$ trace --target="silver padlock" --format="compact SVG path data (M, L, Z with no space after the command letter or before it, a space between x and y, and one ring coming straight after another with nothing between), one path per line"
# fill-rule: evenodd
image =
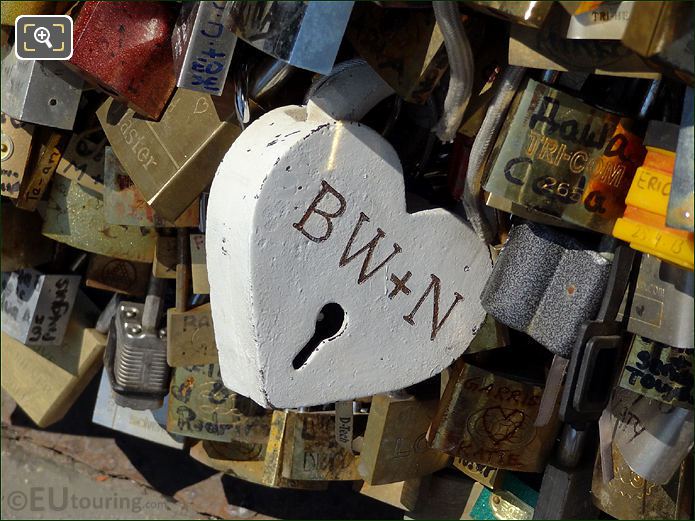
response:
M2 61L2 111L16 120L69 130L73 127L82 92L83 80L57 61L19 60L13 50Z
M110 326L107 345L104 354L104 362L114 395L116 404L137 410L158 409L162 406L164 397L168 391L170 369L166 360L166 328L160 327L163 305L164 280L152 276L145 303L123 302L119 304L113 321Z
M326 75L331 71L349 19L354 2L350 1L318 2L320 1L294 2L269 1L265 2L234 2L230 13L229 26L236 35L258 49L293 66Z
M694 349L695 312L694 293L695 280L693 272L661 260L651 255L643 254L635 290L632 295L627 331L676 348ZM628 302L630 295L626 295L624 305Z
M230 65L237 37L225 27L227 18L234 2L201 1L203 2L184 3L172 35L172 43L174 58L174 66L177 77L177 87L188 89L217 96L221 95Z
M693 106L695 102L692 87L687 87L686 91L681 119L676 156L676 162L674 168L666 222L667 226L688 231L693 234L695 221L695 212L694 208L695 196L694 188L695 176L693 160L694 148L694 111Z

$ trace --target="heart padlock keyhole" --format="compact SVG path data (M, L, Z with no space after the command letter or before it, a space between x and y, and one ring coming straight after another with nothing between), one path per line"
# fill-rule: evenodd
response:
M311 355L322 341L332 337L338 333L342 327L345 319L345 313L343 309L339 304L333 303L327 303L319 312L317 317L314 335L295 357L292 363L294 369L298 369L306 364Z

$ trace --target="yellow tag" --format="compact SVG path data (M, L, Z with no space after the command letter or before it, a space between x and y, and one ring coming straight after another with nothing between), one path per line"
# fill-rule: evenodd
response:
M664 215L666 214L671 187L671 176L663 174L657 170L641 167L637 171L627 196L626 201L627 205L638 207L653 213Z

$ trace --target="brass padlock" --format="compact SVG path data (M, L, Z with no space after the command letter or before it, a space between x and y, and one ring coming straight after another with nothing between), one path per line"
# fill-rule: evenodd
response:
M571 13L566 34L567 38L574 39L613 40L621 40L629 25L632 12L636 3L632 1L624 2L605 2L590 11Z
M172 308L167 311L167 363L172 367L178 367L216 363L218 358L211 313L210 304L205 304L186 311L182 311Z
M491 490L479 483L475 483L468 498L462 519L472 519L481 520L498 519L511 520L534 519L534 510L538 497L538 493L512 474L507 474L502 489Z
M542 27L538 29L517 24L511 25L509 43L509 65L561 71L574 71L593 74L653 79L659 79L661 74L648 65L639 55L625 46L618 40L582 40L565 38L569 14L560 6L554 3Z
M692 405L685 408L675 405L665 405L661 399L651 399L643 395L620 387L616 388L602 420L605 425L609 425L610 434L602 436L605 447L610 441L630 469L645 479L658 485L667 485L677 473L684 459L689 458L693 448L693 414ZM604 450L601 454L603 462L609 465L608 451ZM604 480L610 479L610 474L604 471Z
M458 457L453 460L453 466L475 481L488 488L493 490L500 487L505 476L505 471L491 466L478 463Z
M184 89L177 90L158 123L141 118L132 110L110 99L98 109L97 114L115 155L129 176L142 193L146 201L162 218L173 222L187 209L212 179L221 159L241 131L236 122L233 100L233 90L228 85L220 98Z
M42 233L52 239L86 251L112 257L139 262L152 262L156 237L155 229L130 226L109 226L104 217L103 200L96 193L81 186L77 183L61 176L54 178Z
M365 482L356 482L354 490L358 490L360 494L402 510L408 510L408 506L401 501L401 496L406 485L406 481L380 485L370 485Z
M535 427L534 422L538 413L543 386L510 379L467 363L460 363L447 385L431 427L428 437L432 447L461 458L497 468L529 472L538 472L542 470L549 456L560 424L556 414L545 426Z
M363 479L370 485L379 485L424 476L447 466L450 458L447 454L431 448L427 445L426 434L438 403L437 399L422 400L412 396L400 399L389 395L377 395L372 398L362 449L360 453L359 472Z
M332 411L320 412L300 412L292 410L274 412L273 423L277 413L285 416L283 429L271 429L270 438L272 444L275 435L281 437L281 476L288 480L311 481L330 481L361 480L358 470L358 457L351 451L340 445L336 439L336 416Z
M485 188L489 192L571 223L604 233L610 233L615 222L622 214L625 208L624 201L633 176L644 155L641 139L630 131L632 124L630 120L593 108L562 92L529 79L527 85L517 94L491 156L489 172Z
M146 295L151 269L150 264L130 261L95 254L90 256L90 260L85 277L85 286L126 295L142 297Z
M514 2L500 1L473 1L469 3L470 7L480 11L503 19L513 23L516 23L535 28L540 28L544 23L548 15L553 4L549 2L515 1Z
M46 191L62 157L64 147L66 143L66 137L63 133L44 127L37 130L33 145L32 161L20 186L19 193L15 201L15 205L23 210L32 211L36 210Z
M191 457L208 466L229 475L254 483L271 487L265 480L266 463L265 463L267 444L235 442L224 443L205 440L198 443L191 448L190 453ZM324 490L328 488L328 482L314 481L297 481L287 480L280 477L273 487L280 488L311 490Z
M90 116L86 130L73 134L70 139L56 169L56 173L81 185L99 194L103 194L104 158L104 153L107 142L105 135L101 129L91 124L94 118Z
M7 1L3 0L0 20L3 26L14 26L16 17L24 15L47 15L64 13L71 2L41 1Z
M109 224L150 227L196 227L199 223L199 204L196 199L181 215L175 222L169 222L162 218L148 205L139 189L134 184L114 154L112 148L108 146L104 148L104 202L105 218Z
M616 447L612 445L611 449L613 469L613 478L604 483L600 456L596 460L591 489L595 505L604 512L617 519L651 519L655 520L672 519L689 519L691 515L692 501L692 456L687 457L669 483L661 485L648 481L631 470Z
M178 256L177 245L177 240L175 236L157 235L154 251L154 258L152 268L153 275L159 278L172 279L176 279L176 269Z
M100 368L106 337L95 330L86 327L95 322L98 311L88 299L80 295L60 348L50 347L28 347L3 332L2 337L1 363L3 368L1 379L2 388L7 391L24 411L39 427L44 428L62 419L72 405Z
M264 443L267 439L270 426L270 413L259 407L248 399L225 388L219 374L219 364L211 364L185 367L176 367L173 371L170 390L167 431L193 438L224 442L239 441L246 443Z

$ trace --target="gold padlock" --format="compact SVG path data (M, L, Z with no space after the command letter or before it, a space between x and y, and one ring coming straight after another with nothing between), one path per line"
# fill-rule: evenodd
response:
M641 138L631 132L632 121L592 107L562 92L529 79L513 102L492 154L485 188L488 192L573 224L604 233L611 233L614 225L625 209L625 198L634 174L645 153Z
M250 400L225 388L222 382L217 362L212 364L174 368L171 382L167 423L167 430L172 433L199 439L228 442L233 441L241 441L245 443L264 443L267 439L270 427L270 413L258 406Z
M85 278L85 286L127 295L142 297L146 295L150 277L151 268L150 264L118 259L95 254L90 256L90 260Z
M2 25L11 26L15 24L16 17L23 15L43 15L60 14L65 12L70 4L70 2L58 1L9 1L3 0L1 3L1 13L0 20Z
M540 28L544 23L548 15L553 4L549 2L517 1L512 2L506 1L473 1L469 3L470 7L483 12L503 19L513 23L516 23L535 28Z
M508 60L510 65L560 71L572 71L593 74L652 79L659 79L661 74L648 65L640 56L626 47L618 40L575 40L565 38L569 15L558 3L552 3L551 8L541 28L538 29L517 24L512 25L510 31ZM514 2L503 2L509 4Z
M179 311L173 308L168 310L167 315L167 364L173 367L208 364L217 362L218 356L213 327L210 304L205 304L186 311Z
M105 221L103 205L103 199L96 193L62 176L58 176L54 178L42 233L49 238L92 253L138 262L152 262L156 237L155 229L130 226L111 226Z
M560 425L557 415L544 427L533 426L538 413L543 386L510 379L466 363L459 363L453 377L449 380L427 438L433 447L461 458L497 468L529 472L541 472L552 450L554 440Z
M359 471L363 479L370 485L378 485L400 481L425 475L446 467L450 459L447 454L431 448L427 445L426 434L438 403L438 399L419 400L412 396L402 399L395 398L388 395L376 395L372 399L362 450L360 454Z
M490 489L495 489L500 487L505 475L505 471L491 466L478 463L456 457L458 458L454 458L453 466L475 481Z
M271 429L270 444L274 441L273 436L281 435L282 477L289 480L310 481L340 481L361 479L357 469L358 465L358 457L351 451L341 446L336 439L336 416L332 411L322 412L301 412L290 410L273 412L275 421L275 414L283 414L285 418L282 431Z
M106 221L110 224L151 227L197 227L199 223L199 203L196 199L181 215L177 220L172 223L162 218L148 205L139 189L134 184L114 154L112 148L107 146L104 151L104 196Z
M159 122L142 119L132 110L110 99L99 108L97 115L116 156L149 205L163 218L173 222L188 208L211 180L223 156L240 132L236 119L233 102L233 89L227 87L220 97L178 88Z
M15 204L18 208L31 211L36 210L53 176L62 157L62 153L66 140L66 135L51 128L44 127L37 130L31 164L24 179L20 186L20 190Z
M107 141L102 129L94 124L92 116L87 122L86 129L71 136L69 141L56 169L56 173L81 185L101 195L104 191L103 181L104 173L104 154Z
M513 475L507 475L504 489L490 490L477 481L474 485L468 498L462 519L486 520L490 519L513 520L529 520L534 518L534 506L537 499L538 493Z
M3 332L2 337L1 363L3 368L1 378L2 388L7 391L24 411L38 426L44 428L62 419L74 402L101 367L103 351L106 343L106 336L93 329L85 328L96 320L97 311L93 304L79 294L77 302L62 344L59 348L53 347L28 347Z
M156 241L154 252L154 258L152 268L152 273L156 278L176 279L176 268L178 260L178 253L177 240L175 236L165 235L158 235Z
M402 481L380 485L370 485L365 482L356 482L355 490L358 490L360 494L387 504L402 510L408 510L408 506L401 501L403 490L406 485L406 481Z
M229 475L257 484L269 486L264 480L266 450L267 444L252 444L240 442L232 442L228 443L207 441L197 442L190 450L190 456L203 464ZM328 488L328 482L314 481L293 481L280 478L274 486L278 488L313 490L324 490Z
M601 458L597 456L593 477L591 491L595 505L604 512L617 519L651 519L655 520L672 519L690 519L692 510L693 477L692 454L687 457L669 483L661 485L648 481L631 470L616 447L612 445L613 478L606 483L602 475Z

